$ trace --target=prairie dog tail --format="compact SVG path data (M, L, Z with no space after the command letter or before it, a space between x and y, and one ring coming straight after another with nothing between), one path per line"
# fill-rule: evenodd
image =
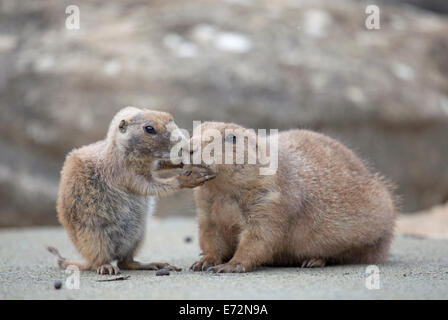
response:
M47 251L56 256L57 258L58 266L62 269L66 269L66 265L67 266L65 262L67 262L67 259L61 256L61 255L57 249L55 247L51 246L46 246Z
M52 254L56 256L60 259L66 259L62 257L59 252L55 247L50 246L46 246L47 251L48 251Z
M49 251L49 252L57 257L57 262L59 267L64 270L70 265L75 266L81 270L90 270L91 266L88 264L84 262L78 262L69 260L61 256L59 252L55 247L51 246L46 246L47 251Z

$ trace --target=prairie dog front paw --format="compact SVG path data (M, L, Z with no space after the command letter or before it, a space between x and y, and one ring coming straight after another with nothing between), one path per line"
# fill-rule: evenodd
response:
M200 167L193 167L188 170L184 170L177 178L180 188L194 188L205 183L206 182L215 178L216 176L209 171L208 169Z
M207 271L208 268L212 267L221 263L222 262L221 260L210 257L203 257L203 258L193 264L190 268L191 270L196 271Z

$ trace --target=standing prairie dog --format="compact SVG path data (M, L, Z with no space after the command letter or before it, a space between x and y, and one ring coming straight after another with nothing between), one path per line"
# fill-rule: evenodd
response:
M379 175L371 173L354 153L338 142L321 134L305 130L291 130L278 134L278 169L274 175L259 175L260 164L249 164L246 157L244 164L209 164L217 178L194 190L199 226L199 241L204 256L190 267L195 271L232 272L246 272L262 265L272 265L314 267L322 267L327 264L378 263L386 259L392 238L395 219L394 201L387 182ZM255 133L234 124L207 122L196 128L190 144L200 143L203 150L208 143L195 141L199 133L211 129L221 132L223 155L226 144L235 144L229 148L235 153L236 135L228 134L228 130L240 130L254 142L257 138ZM194 155L198 150L193 148L190 155Z
M127 107L118 112L111 122L106 139L71 151L66 158L62 171L57 202L58 217L76 248L85 259L85 262L70 261L61 257L56 248L48 247L49 251L57 256L60 267L65 268L69 265L76 265L82 270L96 269L99 274L118 274L120 269L143 270L153 270L166 267L174 269L166 263L141 263L133 260L137 249L143 238L148 210L153 209L148 206L150 196L158 196L184 188L192 188L212 178L205 170L190 172L185 171L180 175L165 179L155 177L150 165L158 160L169 160L172 133L177 127L170 113ZM112 265L112 261L117 261L117 266Z

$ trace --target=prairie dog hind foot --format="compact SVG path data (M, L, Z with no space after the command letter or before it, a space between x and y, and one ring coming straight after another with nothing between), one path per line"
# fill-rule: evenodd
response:
M250 270L248 268L246 271L246 267L241 263L235 262L230 262L226 263L214 266L207 269L207 272L220 273L244 273Z
M113 264L104 264L96 268L97 273L103 275L109 274L110 275L117 275L121 273L119 268L116 266L111 265Z
M155 270L166 269L172 271L178 271L176 272L182 271L182 269L175 266L173 266L167 263L158 262L150 263L142 263L134 260L130 260L128 261L122 261L118 262L118 267L124 270Z
M326 263L326 261L325 260L316 258L317 259L309 259L302 262L301 267L302 268L318 268L325 267Z

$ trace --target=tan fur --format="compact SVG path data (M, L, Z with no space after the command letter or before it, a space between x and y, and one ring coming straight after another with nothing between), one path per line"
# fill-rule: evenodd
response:
M191 266L194 271L207 270L218 272L245 272L262 265L286 265L308 267L321 267L327 264L356 263L380 263L386 259L392 237L396 214L393 197L387 182L377 174L372 174L355 154L338 142L324 135L305 130L293 130L279 133L278 169L275 175L260 176L258 164L230 165L210 165L217 178L194 190L199 224L200 246L203 252L203 258ZM242 128L234 124L205 122L196 131L211 128L218 129L223 135L224 145L226 128Z
M62 170L57 203L58 217L76 248L86 260L85 262L73 262L61 257L55 248L49 248L51 252L58 256L59 265L64 268L70 264L74 264L84 270L95 269L100 273L118 273L119 269L110 263L118 260L118 267L124 269L155 269L171 266L161 263L145 264L134 261L133 258L144 236L149 196L159 196L186 187L193 187L206 181L212 177L204 175L204 171L186 172L168 179L161 179L154 176L150 164L165 159L169 159L169 151L174 142L170 142L170 135L177 127L169 113L127 107L116 114L110 125L106 139L71 151L67 156ZM144 127L149 125L156 129L155 135L144 131Z

